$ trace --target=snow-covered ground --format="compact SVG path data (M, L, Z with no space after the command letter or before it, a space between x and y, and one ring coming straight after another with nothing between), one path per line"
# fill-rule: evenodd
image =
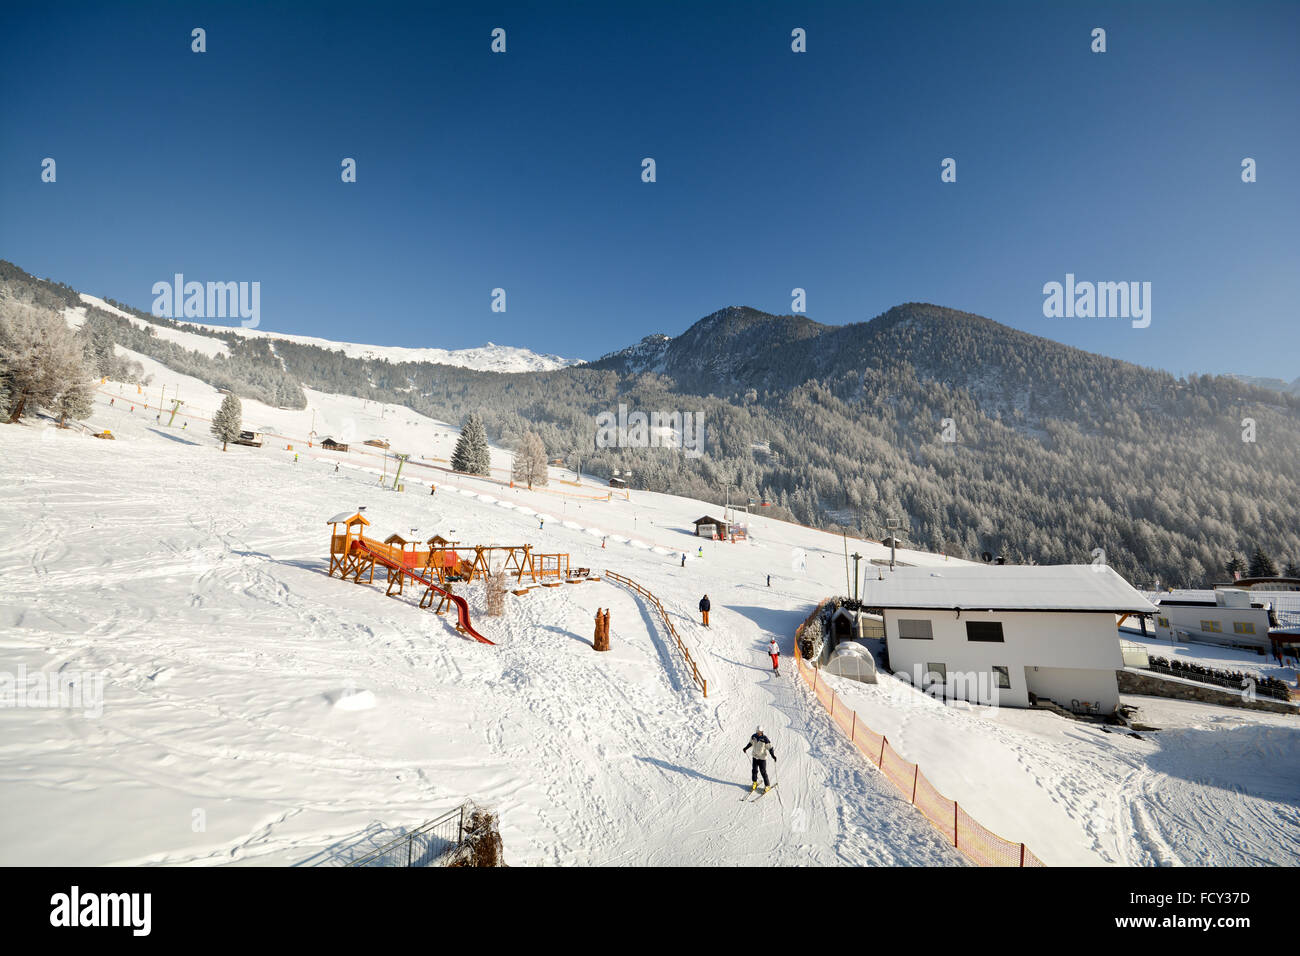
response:
M571 500L459 478L460 494L440 482L437 494L383 492L374 482L381 463L352 456L294 459L283 447L219 449L199 426L163 428L142 407L102 396L92 425L113 430L114 443L41 426L0 428L0 493L3 521L0 671L104 676L102 715L86 717L87 708L0 708L0 860L6 863L341 862L388 833L419 822L469 797L498 807L510 862L627 864L960 863L961 859L851 748L834 737L828 720L787 673L775 678L762 665L767 633L777 633L786 647L812 599L831 589L843 566L829 536L801 529L810 571L791 574L789 542L710 543L682 569L677 546L695 548L688 524L707 504L633 492L631 501ZM658 593L710 679L710 697L701 698L644 605L606 581L539 590L510 601L507 620L485 618L481 592L467 590L477 625L498 645L475 645L414 601L326 577L327 516L364 503L377 532L439 532L463 541L532 543L542 550L566 550L582 566L619 569ZM752 807L740 805L750 770L741 747L760 720L777 744L779 788ZM598 655L588 647L596 607L611 608L613 652ZM705 589L714 597L714 627L703 631L693 608ZM353 401L334 398L333 415Z
M334 351L340 351L350 358L384 360L395 363L410 362L425 362L462 367L484 371L506 372L547 371L579 364L584 360L563 358L557 355L536 353L528 349L486 342L483 346L451 350L431 347L419 348L395 346L380 346L342 342L308 336L248 328L236 324L232 326L196 324L201 327L224 332L231 332L242 337L284 340Z
M1121 638L1145 649L1150 657L1162 657L1168 660L1177 660L1186 664L1194 664L1221 671L1251 673L1264 677L1272 677L1294 685L1297 678L1297 671L1295 667L1279 665L1275 658L1246 649L1186 641L1174 642L1158 639L1152 635L1142 636L1139 631L1121 628L1120 633Z
M893 676L883 675L875 686L835 676L825 677L858 717L906 758L917 763L934 785L987 827L1010 840L1023 841L1048 864L1105 865L1295 865L1300 863L1300 718L1154 697L1122 695L1123 703L1137 706L1136 722L1160 730L1133 735L1121 729L1074 721L1043 711L943 704Z
M690 522L719 505L636 491L606 500L604 486L555 469L550 486L530 492L504 483L510 453L494 449L495 480L473 479L418 465L448 458L456 431L407 409L312 392L308 410L282 410L244 401L244 425L284 437L222 453L199 418L219 405L214 389L136 356L158 378L151 389L104 385L90 426L114 431L113 443L37 424L0 428L0 672L50 675L60 685L103 674L102 714L97 707L0 707L0 863L340 863L470 797L500 810L508 861L520 864L960 864L964 861L837 732L788 667L773 677L762 648L774 634L788 656L794 629L816 600L845 588L842 538L756 516L747 543L697 540ZM1137 740L1032 711L973 714L936 705L887 678L876 687L835 679L847 701L981 822L1053 863L1297 862L1297 724L1287 718L1141 698L1142 720L1165 729ZM363 505L378 537L394 532L570 552L574 565L625 573L661 597L710 682L703 699L645 605L608 581L510 595L506 619L486 618L478 587L466 589L476 624L497 646L477 645L407 597L326 577L329 515ZM753 806L740 804L750 769L741 748L759 721L776 743L778 788ZM409 455L402 494L381 488L376 479L395 464L358 442L381 435ZM589 648L596 608L611 608L612 652L598 655ZM186 402L172 427L155 419L162 386ZM314 430L355 443L347 455L305 447ZM706 591L713 601L712 629L700 628L695 606ZM943 565L945 557L900 550L906 563ZM886 547L850 540L849 550L884 559Z

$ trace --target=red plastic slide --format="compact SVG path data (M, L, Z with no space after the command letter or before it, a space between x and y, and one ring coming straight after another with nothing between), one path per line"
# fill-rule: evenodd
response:
M447 596L457 608L459 627L483 644L495 644L475 630L471 624L468 605L465 599L450 593L432 582L427 578L377 552L368 546L364 541L356 540L354 544L384 566L398 571L439 593Z

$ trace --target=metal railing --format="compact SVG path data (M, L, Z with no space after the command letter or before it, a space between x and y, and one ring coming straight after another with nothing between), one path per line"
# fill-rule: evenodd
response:
M605 573L606 577L631 588L648 600L658 610L668 632L672 636L690 671L692 678L707 699L707 680L701 673L689 649L681 639L662 604L656 596L630 579L607 569Z
M1145 669L1155 673L1166 675L1197 683L1201 683L1233 690L1239 693L1249 689L1256 695L1283 701L1291 701L1289 689L1284 686L1276 686L1266 683L1260 675L1252 673L1244 673L1238 677L1206 670L1194 671L1187 667L1174 667L1149 661Z
M433 820L427 822L404 835L389 842L367 855L350 863L350 867L426 867L435 865L462 844L468 802Z

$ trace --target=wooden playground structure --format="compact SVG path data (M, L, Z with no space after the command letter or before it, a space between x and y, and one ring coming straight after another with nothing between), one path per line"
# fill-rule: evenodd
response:
M410 541L394 533L381 542L364 534L370 523L359 511L341 513L325 521L332 526L328 574L359 583L374 582L376 564L386 571L386 595L402 595L407 583L424 587L419 599L420 608L433 607L436 613L455 609L458 616L457 631L469 634L482 643L492 644L471 626L466 599L455 594L454 586L485 579L494 572L515 577L515 595L526 594L532 585L555 587L567 581L596 580L587 568L571 569L568 553L535 553L530 545L464 545L435 534L424 542ZM526 577L531 585L523 584Z

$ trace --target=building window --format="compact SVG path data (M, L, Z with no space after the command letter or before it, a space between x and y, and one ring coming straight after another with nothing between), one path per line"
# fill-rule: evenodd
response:
M1221 633L1221 625L1219 621L1213 620L1202 620L1200 623L1200 629L1204 632Z
M1009 689L1011 686L1009 674L1009 667L1005 666L994 666L992 669L996 682L996 686L1000 689Z
M1234 632L1238 634L1247 634L1252 635L1256 633L1254 622L1234 622Z
M1168 617L1161 616L1157 618L1157 622L1158 626L1166 628L1170 626Z
M1002 623L995 621L967 621L966 625L968 641L981 642L1004 642Z
M898 624L899 639L910 639L933 640L932 627L932 621L924 619L899 619Z
M946 685L946 665L943 663L927 663L926 685L939 684Z

